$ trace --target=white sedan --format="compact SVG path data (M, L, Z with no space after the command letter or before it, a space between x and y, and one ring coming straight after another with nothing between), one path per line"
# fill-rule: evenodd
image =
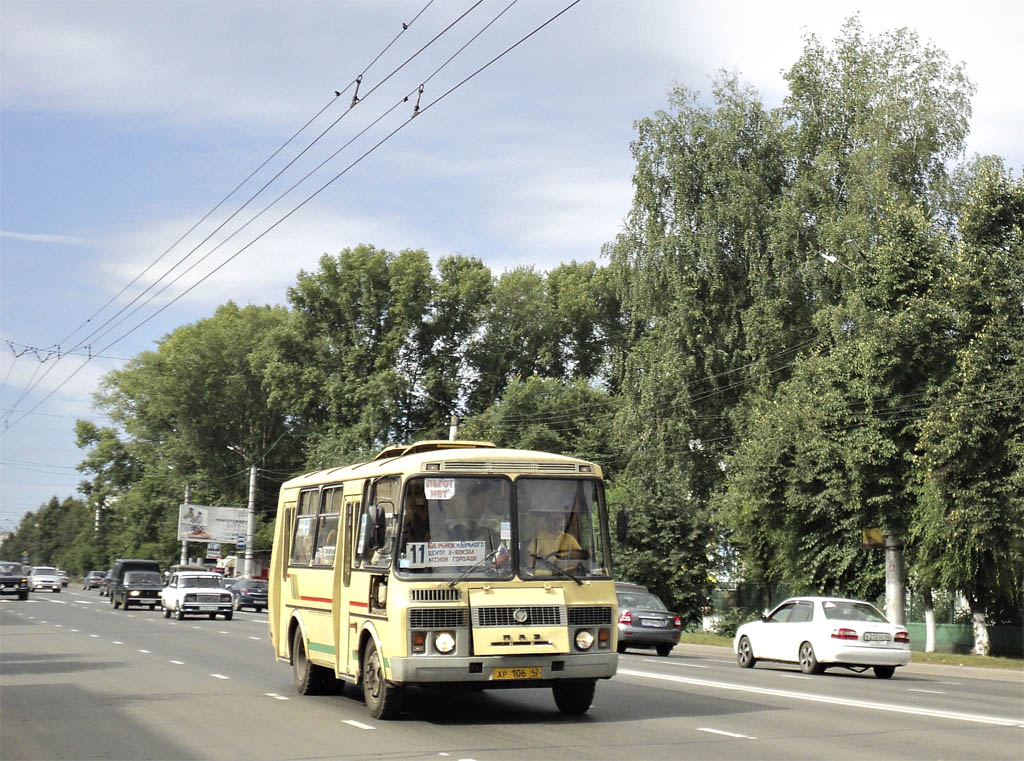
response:
M759 620L742 625L737 631L733 644L739 666L750 669L759 660L798 663L805 674L818 674L830 667L844 667L860 672L872 667L877 678L887 679L893 675L896 667L908 665L911 659L909 636L905 627L892 624L870 603L845 598L799 597L786 600Z

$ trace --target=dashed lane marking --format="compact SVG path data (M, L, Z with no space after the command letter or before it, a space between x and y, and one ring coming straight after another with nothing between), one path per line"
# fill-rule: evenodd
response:
M741 734L711 728L703 727L701 728L697 728L698 731L710 733L729 737L739 739L747 739L756 740L756 737L748 736Z
M366 730L373 730L376 728L367 724L354 720L342 720L342 723L352 726L359 729Z

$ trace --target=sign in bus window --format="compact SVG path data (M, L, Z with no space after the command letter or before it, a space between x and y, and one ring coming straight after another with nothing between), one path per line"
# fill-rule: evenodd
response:
M406 555L398 561L401 568L421 568L474 565L483 561L486 554L486 541L444 541L442 542L411 542L406 545Z

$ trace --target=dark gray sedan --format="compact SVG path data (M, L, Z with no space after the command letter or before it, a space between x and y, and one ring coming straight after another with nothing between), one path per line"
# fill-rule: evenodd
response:
M267 607L268 583L264 580L245 578L236 581L229 588L232 594L234 610L241 610L246 607L252 607L256 612L260 612Z
M623 653L628 648L655 648L659 656L668 656L674 647L679 643L681 631L681 618L669 610L656 595L637 585L616 583L619 615L618 622L618 652Z

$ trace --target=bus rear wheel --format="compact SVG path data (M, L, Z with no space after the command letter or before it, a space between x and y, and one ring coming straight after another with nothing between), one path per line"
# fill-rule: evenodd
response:
M587 712L592 702L595 691L596 682L591 680L583 681L568 681L555 683L552 688L554 699L559 712L570 715L581 715Z
M378 719L389 719L397 717L400 713L405 689L387 683L379 654L374 641L370 639L363 650L362 665L362 678L364 699L368 710L371 716Z

